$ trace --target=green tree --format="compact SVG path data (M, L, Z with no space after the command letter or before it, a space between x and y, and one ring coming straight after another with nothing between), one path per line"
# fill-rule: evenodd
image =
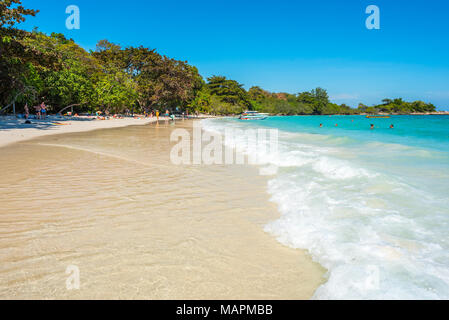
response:
M313 107L314 113L315 114L323 114L323 113L327 106L330 102L329 97L326 90L321 88L317 88L313 90L312 89L311 93L314 99Z
M0 28L7 27L11 27L18 23L25 21L25 16L35 16L39 12L38 10L28 9L24 8L21 4L23 0L0 0Z
M203 88L197 92L196 96L192 102L189 105L187 109L191 114L196 112L208 114L213 112L212 105L212 98L206 86L203 86Z
M39 58L23 44L23 40L29 33L13 28L15 24L25 21L26 16L35 16L38 12L37 10L27 9L21 5L21 0L1 0L0 3L0 105L6 104L6 109L13 103L27 95L34 94L34 88L26 85L26 79L28 75L34 72L34 68L31 67L30 63L37 64L43 62ZM0 107L0 113L2 108Z
M45 100L46 103L53 107L55 112L70 105L75 106L88 106L96 103L93 100L95 82L98 78L100 71L98 62L72 40L67 39L61 34L54 33L50 36L40 33L35 32L35 36L29 40L29 44L44 51L48 51L56 53L58 57L58 64L61 68L44 68L38 71L38 77L35 78L33 86L39 88L39 99Z
M265 99L269 96L269 93L261 88L257 86L252 86L248 92L248 94L249 98L254 101L261 101Z
M241 84L234 80L229 80L222 76L213 76L208 79L207 86L211 95L219 97L221 101L226 103L244 108L252 109L251 103L248 94Z

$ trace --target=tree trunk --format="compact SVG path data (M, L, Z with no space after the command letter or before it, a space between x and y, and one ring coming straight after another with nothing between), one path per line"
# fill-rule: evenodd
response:
M73 114L73 109L74 111L73 107L75 106L79 106L85 103L80 103L78 104L73 104L65 107L58 112L58 114L62 114L62 112L69 108L71 108L72 116Z

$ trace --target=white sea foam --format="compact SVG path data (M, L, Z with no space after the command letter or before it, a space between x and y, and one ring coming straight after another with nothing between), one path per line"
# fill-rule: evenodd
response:
M262 154L269 164L260 171L271 176L268 186L272 201L278 205L281 217L265 226L265 231L273 235L284 245L308 250L313 258L328 270L327 282L316 291L314 299L449 299L449 240L447 234L449 225L448 198L444 193L433 192L423 187L423 178L416 178L416 173L393 166L396 154L405 148L388 146L380 161L388 161L388 163L377 163L372 157L367 161L356 155L370 152L363 149L363 144L357 145L354 157L344 158L337 155L347 155L352 149L346 149L331 139L321 137L319 145L313 145L310 139L299 140L300 134L280 132L279 155ZM221 132L227 126L244 126L238 122L222 122L214 120L203 122L203 128ZM253 149L245 149L240 152L258 152ZM323 140L331 141L326 145L321 144ZM430 180L430 185L438 183Z

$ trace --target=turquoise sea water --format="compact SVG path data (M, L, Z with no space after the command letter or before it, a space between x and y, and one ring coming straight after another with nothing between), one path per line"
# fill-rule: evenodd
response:
M315 298L372 299L449 299L449 116L436 116L393 116L389 119L368 119L362 116L335 116L273 117L266 120L245 122L235 119L216 119L203 121L204 130L224 132L225 128L271 128L279 130L279 156L275 158L268 153L264 155L268 163L278 170L264 170L271 174L267 188L272 200L278 205L281 217L264 228L286 246L308 250L314 259L328 269L327 282L316 291ZM389 128L392 123L395 129ZM369 129L374 124L374 130Z

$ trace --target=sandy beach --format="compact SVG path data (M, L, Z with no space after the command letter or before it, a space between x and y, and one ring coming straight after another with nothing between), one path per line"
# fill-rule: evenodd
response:
M88 118L89 117L68 118L52 116L48 117L47 120L38 120L30 119L31 124L25 124L25 119L18 119L12 116L4 116L0 118L0 147L17 142L23 141L43 136L49 135L89 131L108 128L117 128L132 125L145 125L156 121L156 118L143 118L143 117L116 119L112 118L108 120L98 120L92 117Z
M0 297L4 299L309 299L324 281L324 269L317 264L303 251L282 246L272 235L264 232L264 226L279 217L279 213L266 192L267 178L259 175L255 166L175 166L169 160L171 132L177 128L191 129L192 121L162 122L145 126L133 126L147 123L152 120L112 120L110 121L82 122L43 131L47 134L70 132L63 130L81 131L92 125L89 130L99 129L103 126L117 126L110 129L45 136L9 145L1 149L0 164L4 170L0 186L0 199L3 204L0 210ZM80 269L80 290L68 290L66 270L72 266ZM36 137L40 132L38 128L29 128L21 139ZM2 143L7 142L6 133L2 133Z

